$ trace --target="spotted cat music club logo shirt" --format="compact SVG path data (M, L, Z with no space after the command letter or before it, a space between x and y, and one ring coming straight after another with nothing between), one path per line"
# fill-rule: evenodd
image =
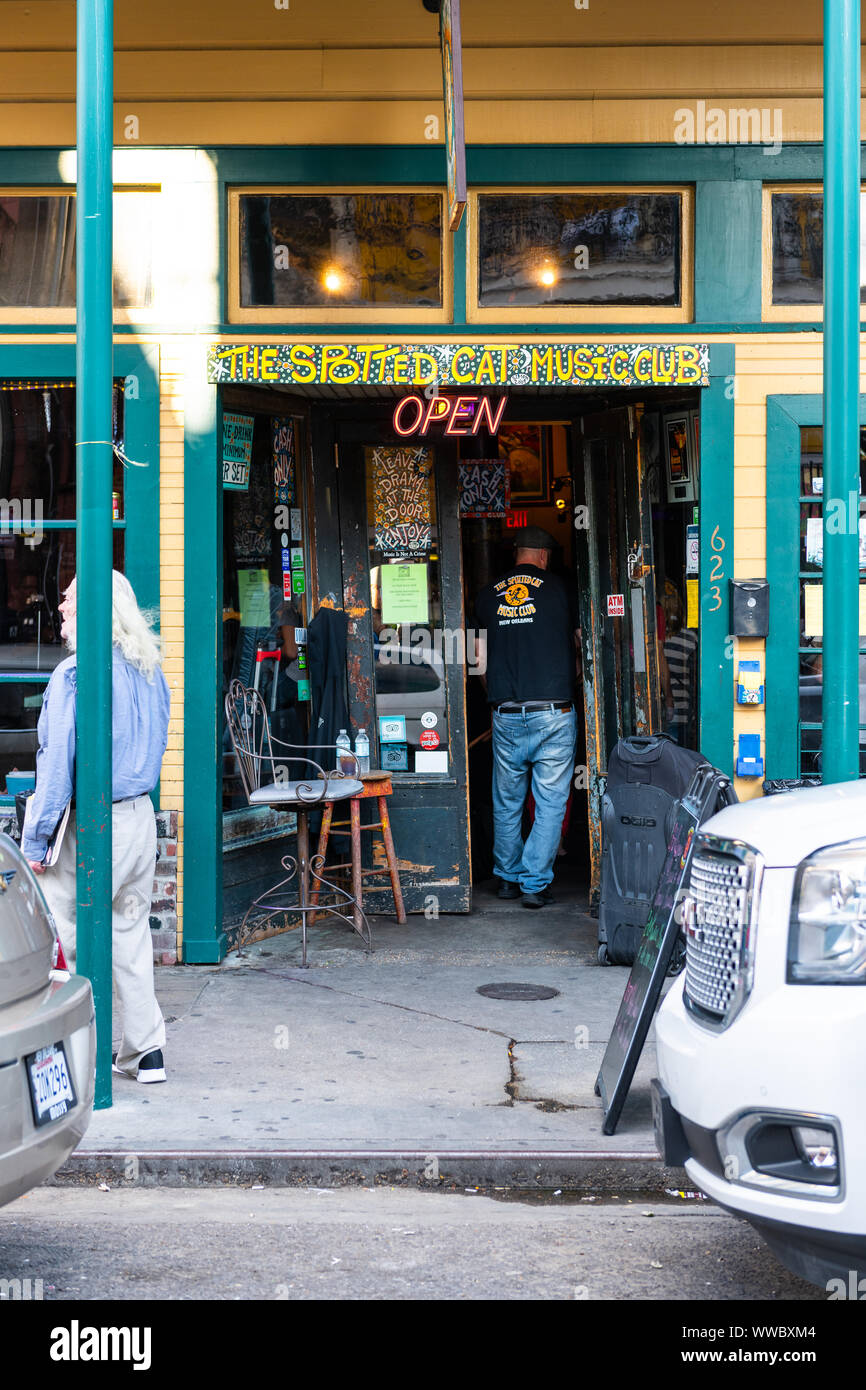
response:
M547 700L561 702L573 700L575 681L575 653L574 632L578 624L575 594L559 576L531 565L521 565L483 589L476 600L475 615L477 626L487 634L487 687L489 702Z

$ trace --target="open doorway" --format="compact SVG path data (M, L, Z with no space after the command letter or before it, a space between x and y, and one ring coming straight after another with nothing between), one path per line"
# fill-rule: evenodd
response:
M564 888L595 899L600 879L601 803L608 758L619 737L663 732L685 746L696 747L698 730L698 528L700 420L697 392L672 399L670 394L620 392L616 397L584 394L563 411L563 395L512 396L498 437L479 435L461 441L461 462L491 472L489 460L505 461L508 484L507 505L498 498L487 516L471 490L460 498L465 611L470 619L479 590L506 573L514 558L516 534L525 525L542 527L556 542L549 567L577 590L582 671L576 690L578 734L573 784L554 872ZM479 884L493 875L493 837L491 717L483 682L467 678L467 731L473 884ZM524 816L528 831L531 803Z

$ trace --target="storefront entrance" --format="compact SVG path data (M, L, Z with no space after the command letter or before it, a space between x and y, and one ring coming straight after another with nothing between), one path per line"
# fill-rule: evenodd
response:
M317 718L306 649L308 628L322 609L336 611L345 627L344 681L349 735L369 738L371 764L392 774L391 819L407 910L428 915L470 912L473 888L492 876L490 715L474 642L473 607L479 588L509 568L519 527L541 525L559 542L552 562L578 594L580 667L577 765L560 854L563 881L593 899L599 884L601 805L608 757L619 736L663 732L694 748L698 735L697 531L701 392L666 388L554 391L513 386L505 392L474 391L472 404L458 407L454 390L419 392L390 383L377 389L316 382L308 386L221 387L221 439L234 439L236 473L223 462L223 679L259 683L277 735L302 746L334 742L340 731ZM225 928L229 941L258 881L272 873L292 825L282 817L245 808L224 743L224 838ZM370 879L364 893L369 911L391 911L390 894ZM456 408L467 426L450 432L434 426ZM367 868L381 867L375 837L364 837ZM434 429L413 428L428 410Z

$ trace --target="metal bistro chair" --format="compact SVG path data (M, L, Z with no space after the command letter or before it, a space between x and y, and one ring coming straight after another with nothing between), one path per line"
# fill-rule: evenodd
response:
M347 891L322 877L324 855L310 857L308 815L310 807L332 806L335 801L347 800L363 792L363 783L340 771L327 772L309 757L305 748L287 743L271 734L267 714L261 695L235 679L231 682L225 701L226 719L249 805L297 811L297 856L287 855L280 860L288 875L256 898L245 913L237 949L243 945L249 921L260 917L264 923L274 916L301 916L302 966L307 966L307 915L315 912L339 917L361 936L368 950L373 950L371 929L362 907ZM316 771L306 780L278 780L274 746L279 744L285 762L303 762ZM316 882L317 894L323 886L335 895L335 906L310 905L310 878ZM315 748L336 750L334 745L309 745ZM353 755L349 754L356 770L358 765Z

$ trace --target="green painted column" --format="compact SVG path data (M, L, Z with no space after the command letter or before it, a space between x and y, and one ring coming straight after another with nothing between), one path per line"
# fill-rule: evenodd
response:
M856 779L859 774L859 561L858 548L859 478L859 333L860 311L859 256L860 144L860 0L824 0L824 607L823 630L823 780L829 783Z
M96 1108L111 1106L112 974L111 912L112 752L111 676L112 658L112 161L113 113L113 0L77 0L76 398L77 406L77 700L76 801L78 840L77 970L93 982L97 1030Z

